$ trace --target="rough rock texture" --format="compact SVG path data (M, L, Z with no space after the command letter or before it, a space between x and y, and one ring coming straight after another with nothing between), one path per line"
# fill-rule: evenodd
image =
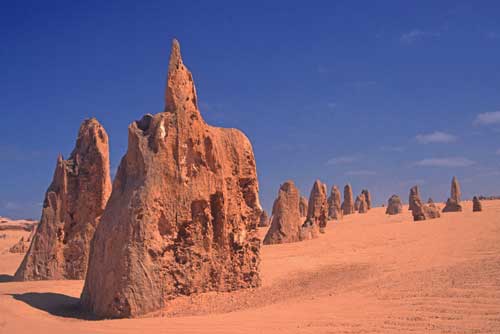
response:
M19 241L11 247L9 248L9 252L12 253L24 253L28 250L30 242L24 240L24 237L21 237Z
M336 185L333 185L331 189L330 195L328 199L328 215L329 219L339 220L342 219L343 215L341 207L341 194L339 190Z
M261 213L259 220L259 227L265 227L269 226L270 222L270 220L265 210L264 209Z
M275 244L295 242L300 241L302 221L299 210L300 194L293 181L287 181L281 185L276 199L273 205L272 220L271 225L263 241L264 244Z
M451 195L448 199L445 206L443 210L443 212L458 212L462 211L462 206L460 205L461 195L460 186L455 176L454 176L452 180L451 187Z
M306 197L302 196L300 198L299 207L300 217L307 217L308 207L308 201Z
M84 120L79 130L76 145L68 160L63 160L62 155L58 158L53 180L46 193L42 211L42 216L30 247L15 275L15 280L72 279L84 279L86 273L89 254L90 243L111 191L111 185L109 165L109 146L106 132L96 119Z
M372 201L370 192L366 189L363 189L362 192L365 198L367 206L367 208L369 211L372 207Z
M482 211L482 205L480 201L477 196L474 196L473 199L473 212L478 212Z
M420 197L419 190L418 186L415 186L410 189L408 204L409 202L408 209L411 211L413 211L414 202L415 204L417 201L421 201Z
M327 193L326 184L322 184L320 180L316 180L311 190L309 199L308 208L308 212L306 222L308 221L319 227L321 232L327 225L328 214Z
M420 198L419 193L418 186L415 186L410 189L410 195L409 197L410 201L409 205L411 209L414 221L420 221L428 219L439 218L440 214L438 208L434 205L427 205L422 202Z
M388 204L386 210L386 214L393 215L394 215L402 213L403 209L402 201L401 201L400 197L396 195L392 195L388 200Z
M353 194L352 189L350 184L347 184L344 188L344 200L341 207L344 215L348 215L353 213L355 212Z
M368 205L364 194L360 194L362 195L359 195L359 200L358 213L367 213L368 211Z
M228 291L259 286L260 241L256 230L262 210L259 201L255 159L251 143L240 130L213 127L206 124L199 111L192 75L182 62L179 44L174 39L169 63L165 111L153 116L149 114L129 126L128 149L120 164L113 185L112 193L92 242L87 275L81 298L83 308L100 317L133 317L160 309L164 306L164 301L179 296L208 291Z

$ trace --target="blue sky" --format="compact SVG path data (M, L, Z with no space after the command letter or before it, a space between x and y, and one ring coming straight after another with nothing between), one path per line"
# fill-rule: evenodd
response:
M143 114L161 112L171 38L179 38L184 60L194 75L202 114L210 124L242 129L254 144L263 205L269 209L280 185L285 179L292 179L306 195L317 177L329 185L351 183L356 194L364 187L370 189L376 203L382 204L393 192L407 198L409 187L420 183L423 196L445 201L448 195L452 176L458 176L465 198L475 194L500 195L500 3L496 1L307 1L209 1L81 1L4 1L0 6L0 28L2 32L0 96L0 216L39 218L45 190L50 183L58 152L68 156L74 145L79 125L86 117L97 117L110 135L112 169L116 168L126 149L128 124Z

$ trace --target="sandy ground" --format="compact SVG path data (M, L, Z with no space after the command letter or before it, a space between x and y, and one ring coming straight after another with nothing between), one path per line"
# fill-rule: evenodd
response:
M373 208L368 214L347 216L341 223L330 223L325 234L318 239L299 243L262 247L262 271L263 285L260 289L221 294L210 293L175 301L163 312L140 319L110 320L90 320L78 311L78 298L83 285L80 281L8 282L23 255L6 254L5 249L26 233L18 231L15 237L0 240L0 333L271 333L500 333L500 201L484 201L482 213L471 213L471 202L464 202L464 212L443 214L441 219L412 223L410 213L389 217L384 214L384 208Z

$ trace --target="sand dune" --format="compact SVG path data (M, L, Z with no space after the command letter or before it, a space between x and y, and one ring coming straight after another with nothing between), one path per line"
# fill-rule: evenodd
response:
M0 333L161 333L165 332L206 333L397 333L405 332L429 333L500 333L500 201L483 201L483 212L472 213L471 202L463 202L464 212L444 214L438 219L414 223L406 207L402 215L386 216L384 208L374 208L364 215L357 214L346 216L341 223L329 223L326 233L317 239L297 243L267 246L262 247L262 270L263 285L260 289L226 293L209 293L175 300L162 312L138 319L94 321L78 311L78 300L84 281L8 282L23 256L18 254L10 254L4 251L22 236L30 232L10 231L8 237L0 240Z

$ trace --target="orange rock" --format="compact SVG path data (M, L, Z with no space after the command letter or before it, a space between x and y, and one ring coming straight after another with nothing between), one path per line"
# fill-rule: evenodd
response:
M367 210L370 210L372 207L372 202L371 195L369 191L370 190L364 189L361 191L365 198L367 206Z
M147 115L129 126L128 149L120 164L113 186L113 191L92 243L89 266L81 299L84 308L100 317L132 317L163 308L165 300L179 296L208 291L228 291L259 286L260 241L256 230L262 210L259 201L256 168L252 144L240 130L213 127L206 124L199 111L192 75L182 62L179 44L174 39L168 70L165 112L154 115Z
M338 220L342 219L343 215L341 207L341 194L336 185L332 186L330 195L328 199L328 215L330 219Z
M455 176L454 176L452 180L451 187L451 196L447 201L445 206L443 210L443 212L458 212L462 211L462 206L460 205L461 195L460 186Z
M414 221L420 221L430 219L439 218L440 216L439 210L434 204L428 205L424 204L420 199L418 186L415 186L410 189L410 201L409 205L411 209Z
M281 185L276 199L273 206L272 219L271 225L263 241L264 244L275 244L296 242L301 240L301 231L302 221L300 217L299 206L300 194L293 181L287 181Z
M111 184L109 166L109 150L108 137L104 129L95 118L82 122L75 147L68 160L63 160L62 155L58 158L53 180L46 193L43 207L41 220L35 233L29 249L15 275L15 280L74 279L83 279L86 273L89 254L90 242L93 236L111 191Z
M300 196L299 208L300 216L301 217L307 217L308 207L308 200L304 196Z
M321 183L321 180L316 180L311 191L309 199L308 208L308 212L306 222L308 221L318 227L322 231L326 227L327 223L328 214L327 193L327 189L325 184Z
M350 184L347 184L344 188L344 200L342 204L342 210L344 215L348 215L353 213L355 212L354 205L353 193Z

